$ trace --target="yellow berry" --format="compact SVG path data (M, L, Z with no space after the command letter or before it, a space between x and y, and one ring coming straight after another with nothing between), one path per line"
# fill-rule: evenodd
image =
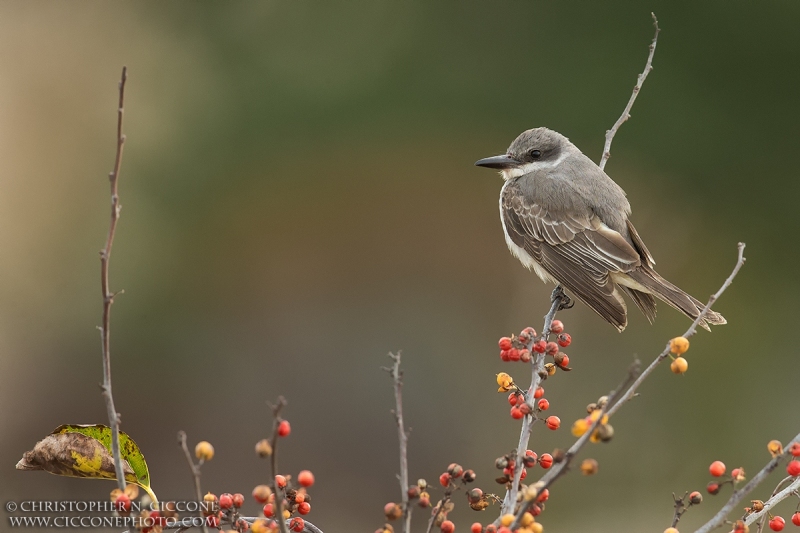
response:
M773 440L768 443L768 449L773 458L783 453L783 448L781 442L777 440Z
M668 527L664 532L665 533L679 533L679 532L676 528L672 527Z
M508 527L514 522L515 516L512 514L506 514L501 517L501 525L507 527Z
M583 475L593 475L597 472L599 467L598 462L594 459L588 458L583 461L580 468Z
M208 461L212 459L214 455L214 448L209 442L205 441L201 441L196 445L195 450L195 454L197 458L204 461Z
M251 533L267 533L268 529L265 520L260 519L252 523L251 529Z
M688 363L686 359L682 357L678 357L671 363L670 367L671 371L676 374L681 374L685 373L688 369Z
M572 426L571 433L572 431L573 436L578 437L584 435L589 428L590 424L585 418L583 419L579 419L574 422Z
M538 522L534 522L530 527L532 533L543 533L544 528L542 524Z
M497 374L496 379L497 383L499 387L497 392L506 392L511 390L513 383L513 379L508 373L502 372Z
M260 457L264 458L272 455L272 447L270 442L266 439L262 439L256 444L255 448L256 454Z
M602 412L599 408L590 414L588 418L592 422L596 421L600 416ZM607 424L609 419L608 414L604 414L602 419L600 423L603 424Z
M670 342L670 352L677 355L681 355L686 352L689 348L689 341L684 337L675 337Z
M534 516L529 512L525 512L522 517L520 521L520 523L523 527L527 527L531 525L534 521Z
M544 364L544 368L548 375L551 376L555 375L557 369L556 368L555 364L551 363Z

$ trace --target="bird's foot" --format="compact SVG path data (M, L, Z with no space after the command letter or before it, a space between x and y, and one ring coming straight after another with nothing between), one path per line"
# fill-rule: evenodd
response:
M559 302L558 311L570 309L574 306L574 302L564 291L562 287L559 284L553 291L551 295L551 302L554 303L557 301Z

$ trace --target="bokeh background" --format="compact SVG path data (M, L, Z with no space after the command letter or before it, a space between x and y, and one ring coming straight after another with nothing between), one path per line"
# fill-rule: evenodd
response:
M662 531L672 516L671 493L704 488L714 458L753 473L767 461L766 441L791 438L800 428L796 343L798 199L798 1L431 2L70 2L5 0L0 9L0 500L105 499L113 484L14 471L15 463L33 444L61 423L102 423L107 420L101 395L99 260L108 222L107 176L113 161L117 79L122 65L130 67L125 129L128 136L120 185L123 210L112 261L112 289L125 289L114 307L112 331L114 394L124 427L147 454L155 491L164 499L191 499L193 484L174 437L179 430L214 443L218 456L203 468L204 489L247 493L267 477L267 466L253 454L253 444L268 433L270 418L265 402L285 394L293 431L280 450L281 470L293 473L308 467L317 475L311 519L326 531L372 531L383 523L382 505L399 497L397 447L386 353L403 349L411 477L434 479L453 460L477 471L481 488L497 491L493 459L514 447L518 433L503 396L495 393L494 372L528 373L522 368L501 365L496 339L531 324L539 330L550 291L507 252L496 210L501 178L472 162L501 152L524 129L544 124L565 134L597 161L605 131L617 119L646 60L653 10L663 27L652 72L628 122L616 137L607 171L628 192L635 221L663 275L702 299L718 288L735 262L737 241L746 241L748 264L717 306L730 324L693 338L689 374L678 378L661 367L615 420L614 443L585 450L601 462L597 477L569 476L558 482L543 520L548 531ZM590 401L614 388L636 355L649 362L689 321L664 305L653 327L633 308L627 332L619 334L580 304L561 316L575 340L569 350L575 370L546 385L553 412L569 425ZM572 442L569 432L537 430L531 446L541 453ZM721 495L686 515L684 530L704 522L727 498ZM458 499L454 517L462 529L476 519L488 521L495 511L478 516Z

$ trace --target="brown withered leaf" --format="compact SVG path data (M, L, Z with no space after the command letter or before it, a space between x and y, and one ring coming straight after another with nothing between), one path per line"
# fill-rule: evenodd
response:
M486 509L490 504L488 500L484 498L474 503L470 503L470 506L473 510L478 511L482 511Z
M17 470L42 470L53 474L76 477L116 479L113 457L103 444L96 439L79 433L53 433L37 443L31 451L26 452L16 466ZM123 460L123 469L126 475L133 474L133 470L127 462Z

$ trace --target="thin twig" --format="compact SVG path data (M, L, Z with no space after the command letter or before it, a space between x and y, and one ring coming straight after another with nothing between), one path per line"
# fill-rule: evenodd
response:
M103 379L102 392L105 402L111 430L111 440L116 476L120 490L124 490L126 483L122 463L119 434L120 416L115 407L112 394L112 386L110 352L110 314L115 294L111 293L109 286L109 265L115 232L121 209L118 192L118 179L121 166L122 155L125 136L122 131L124 103L124 91L127 78L127 68L123 66L119 87L119 97L117 115L116 155L113 169L109 176L111 196L111 211L109 231L104 249L100 252L101 266L101 284L103 303L102 325L99 329L101 334L103 369Z
M638 76L636 84L633 89L632 94L628 102L621 115L614 124L611 129L606 132L604 149L599 166L603 170L611 155L610 150L613 139L619 128L631 117L630 113L633 105L642 87L645 80L652 69L652 63L660 30L657 19L654 13L651 13L655 30L655 34L649 48L649 55L643 72Z
M711 307L721 295L731 284L746 260L743 254L745 247L745 243L738 243L738 257L736 265L731 273L717 292L710 297L708 302L688 329L683 335L687 339L696 333L696 328L708 313ZM642 373L639 377L612 408L608 412L609 416L615 414L623 404L633 398L637 389L641 384L670 353L670 345L668 342L666 347Z
M435 511L430 518L427 526L426 533L431 533L432 530L435 523L444 510L445 506L450 502L452 491L449 487L445 492L444 496L439 502L435 508Z
M695 532L698 533L707 533L718 527L724 523L727 517L747 494L748 494L767 478L768 475L775 470L782 460L790 455L789 449L792 443L796 442L800 442L800 435L798 433L785 449L784 453L774 457L743 487L734 491L728 501L712 519ZM752 517L751 523L759 518L760 513L754 513L748 520ZM763 512L767 512L768 508L765 502L765 508ZM787 497L790 492L781 499ZM774 505L777 501L769 505Z
M610 406L614 404L618 396L639 376L640 364L637 359L631 366L628 373L623 381L609 396L608 400L601 408L600 414L588 429L565 453L562 461L550 469L534 486L539 494L550 486L553 482L566 473L572 460L589 440L597 428L602 422ZM512 532L519 524L524 514L532 505L536 503L535 499L531 499L521 506L510 528Z
M202 460L201 461L200 465L195 464L188 447L187 442L187 437L185 431L178 431L178 442L184 452L192 474L194 479L195 489L198 506L202 507L201 503L203 499L200 481ZM204 533L208 533L205 518L200 508L199 516L202 521L202 528Z
M400 461L400 471L399 480L401 488L401 493L404 522L404 533L410 533L411 529L411 523L412 511L409 501L409 486L407 452L408 436L404 426L402 394L403 382L403 374L400 369L401 359L401 351L396 354L388 353L389 357L393 360L394 364L390 368L384 367L389 373L393 380L395 400L396 405L394 413L398 429Z
M287 402L283 396L279 396L275 405L269 404L273 412L273 431L271 439L271 443L272 451L270 464L272 477L275 489L275 514L281 533L289 533L286 521L283 517L283 500L285 496L285 488L278 488L275 478L277 475L277 445L279 437L278 432L278 428L281 421L280 414L282 409L286 406Z

